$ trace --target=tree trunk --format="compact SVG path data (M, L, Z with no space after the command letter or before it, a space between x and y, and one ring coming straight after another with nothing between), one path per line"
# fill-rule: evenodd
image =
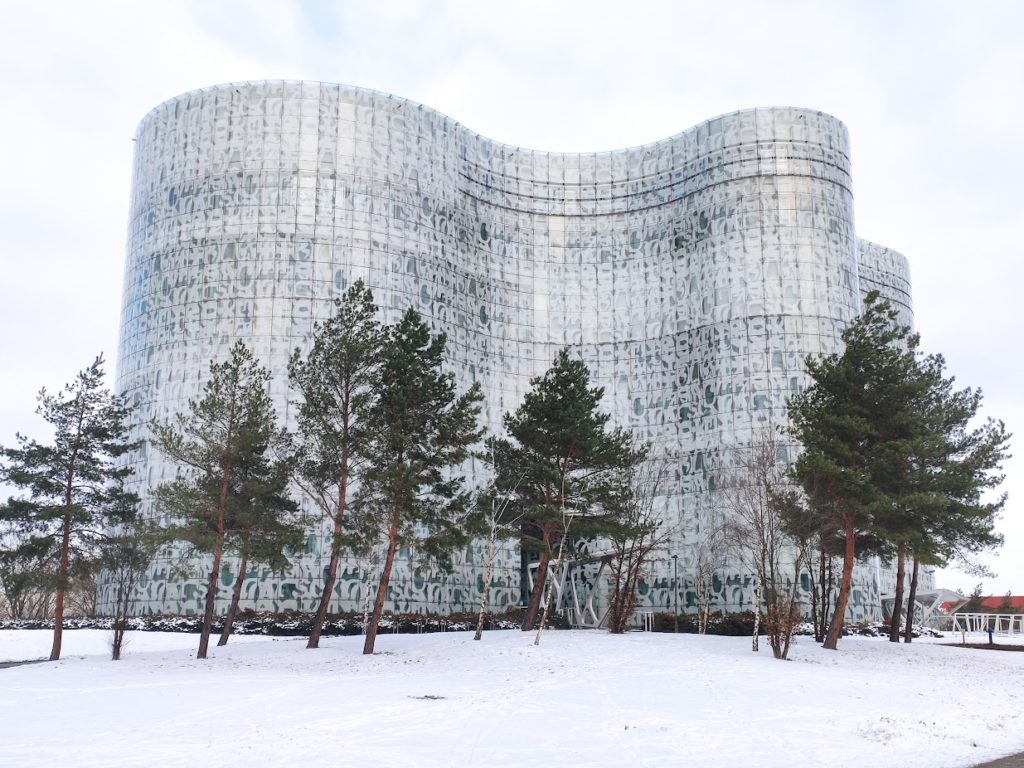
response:
M815 640L820 643L824 641L829 620L828 597L831 590L832 579L831 568L831 558L822 548L820 560L819 579L818 591L815 595L815 599L819 601L818 619L815 628Z
M494 538L494 530L492 529L490 538L487 543L487 561L484 580L484 587L474 640L478 641L482 639L485 613L488 605L493 573L493 567L496 554L496 548Z
M634 552L631 556L629 572L627 574L626 587L623 599L623 607L619 633L625 633L629 627L635 614L639 601L637 596L641 565L644 557L643 553ZM674 601L674 632L678 634L678 603Z
M827 637L833 630L837 622L837 614L833 611L830 615L827 626L824 631L824 637ZM824 640L823 643L824 646Z
M307 642L307 649L318 649L323 627L325 622L337 577L340 560L340 544L337 540L338 530L336 525L335 534L335 540L332 545L328 571L326 576L317 610L312 623L311 632Z
M70 531L71 523L69 510L64 519L61 555L58 574L58 581L55 604L54 619L54 629L52 645L49 660L54 661L59 660L61 652L65 594L67 585L69 570ZM70 508L70 493L66 502Z
M364 595L363 595L362 618L362 630L361 634L365 636L369 623L371 611L372 599L371 583L373 573L379 560L379 552L376 545L366 564L365 571L365 577L362 581Z
M218 591L220 570L223 551L223 538L219 536L215 550L214 560L209 579L205 603L204 616L197 659L206 659L214 615L216 596Z
M544 630L552 602L552 599L557 585L557 581L560 577L564 563L566 539L568 535L568 525L566 525L559 546L559 554L556 563L554 578L549 586L543 612L534 642L535 646L540 644L541 637Z
M912 572L908 600L907 619L905 629L904 639L906 643L910 643L912 639L914 609L917 591L919 574L919 560L915 553L913 561Z
M205 602L204 616L197 659L206 659L214 614L216 597L219 585L220 567L224 549L225 533L225 514L228 498L231 467L230 462L223 462L221 466L222 474L219 506L217 513L217 520L216 537L213 566L210 574Z
M127 600L125 594L127 591L123 583L118 583L117 589L113 627L112 654L112 660L116 661L120 659L126 627L127 611Z
M545 548L541 555L528 609L522 625L522 631L530 631L536 622L540 610L540 606L550 561L550 538L549 533L545 531L543 539Z
M832 650L837 649L839 639L842 633L846 611L852 586L852 577L856 554L856 534L853 517L849 515L845 521L845 546L841 584L836 604L832 622L822 647Z
M247 570L248 552L248 545L243 545L237 578L233 591L231 603L225 620L225 624L218 642L218 646L223 646L227 644L232 631L234 619L235 619Z
M776 657L782 660L787 660L789 650L791 646L796 620L799 616L797 601L796 585L799 579L799 573L795 574L794 587L786 604L786 608L787 614L785 618L784 635L784 640L781 655Z
M814 570L814 566L809 555L808 557L807 570L810 582L811 610L811 622L817 636L818 619L817 602L817 587L815 583Z
M898 643L900 636L900 626L904 592L905 570L906 551L905 544L901 542L898 544L897 555L897 569L893 611L891 616L889 638L890 642Z
M371 618L367 625L363 654L368 655L374 653L374 644L387 595L389 581L397 551L398 537L398 525L397 520L393 519L389 528L389 539L386 557L382 570L381 578Z
M311 633L307 643L307 649L313 649L318 648L323 626L325 622L337 577L340 559L342 524L346 508L347 498L348 470L348 449L343 447L342 467L339 483L339 493L337 507L333 516L333 535L328 572L324 585L317 611L312 624Z
M831 626L834 615L832 612L833 607L830 602L830 597L835 583L834 564L834 559L830 554L827 559L827 582L822 591L822 635L819 641L823 641L826 633L826 628Z
M756 653L759 649L759 629L761 610L761 584L760 581L755 589L755 601L754 612L755 616L752 639L752 651Z
M616 554L611 566L613 590L607 613L609 633L624 634L635 610L635 602L632 596L634 585L633 575L637 558L637 540L630 542L624 540L615 544Z
M697 612L698 634L704 634L704 624L703 620L704 608L704 576L702 567L698 564L698 569L695 578L695 586L697 606Z

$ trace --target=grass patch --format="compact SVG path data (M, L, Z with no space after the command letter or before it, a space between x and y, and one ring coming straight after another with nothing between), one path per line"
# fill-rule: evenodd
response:
M1024 651L1024 645L1014 644L1005 644L995 643L991 644L984 642L982 643L953 643L945 644L952 647L978 649L983 650L1014 651Z

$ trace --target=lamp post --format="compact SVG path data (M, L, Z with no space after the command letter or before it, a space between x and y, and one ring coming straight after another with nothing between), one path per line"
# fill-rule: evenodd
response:
M678 554L672 555L673 563L673 595L674 617L674 633L679 633L678 592Z

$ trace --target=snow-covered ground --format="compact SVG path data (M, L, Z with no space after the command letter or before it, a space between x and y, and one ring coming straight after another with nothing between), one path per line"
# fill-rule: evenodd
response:
M327 638L318 651L306 651L304 638L237 637L205 661L194 660L195 635L132 632L122 662L109 662L107 631L65 631L64 660L0 670L0 765L21 766L277 766L740 766L744 768L967 766L1024 748L1024 654L943 647L944 640L896 645L878 639L844 638L838 652L824 651L809 638L800 638L789 662L774 661L767 646L752 654L749 639L662 634L549 631L538 648L532 645L533 635L514 631L491 632L475 643L470 633L379 636L375 656L361 656L362 637ZM0 631L0 660L37 658L48 653L51 633L39 631Z

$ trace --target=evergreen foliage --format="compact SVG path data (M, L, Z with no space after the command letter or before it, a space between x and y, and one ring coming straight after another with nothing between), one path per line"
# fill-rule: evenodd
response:
M621 428L608 429L610 416L598 410L604 389L590 386L589 372L582 360L571 359L568 349L559 351L551 368L542 376L534 378L521 406L513 413L506 415L503 422L510 439L494 440L494 455L504 474L498 474L502 492L511 493L510 477L523 477L513 495L524 516L522 547L540 552L540 562L522 629L531 630L537 621L551 558L557 545L560 556L565 554L568 536L604 536L622 525L622 514L628 507L631 469L646 457L646 448L635 446L631 433Z
M289 494L288 486L292 470L292 459L284 454L287 448L284 434L280 432L272 436L271 451L254 457L239 473L238 482L241 493L247 494L247 504L239 505L234 516L233 537L226 542L238 553L239 563L230 604L218 645L223 646L228 642L241 597L242 589L252 564L262 564L277 572L283 572L290 564L286 553L300 550L305 544L305 527L295 516L298 506ZM272 451L275 457L268 456Z
M858 553L915 554L915 574L920 563L937 563L999 543L992 524L1006 497L987 502L981 497L1000 483L999 469L1007 454L1008 435L1002 423L989 420L979 428L968 427L981 404L980 390L955 390L940 356L922 357L918 351L919 338L897 322L897 313L873 291L866 299L864 313L843 332L844 352L806 361L813 385L790 401L791 432L805 448L793 467L793 477L802 485L825 547L835 540L842 542L843 570L833 619L824 644L834 650L840 637L852 581L853 566ZM893 639L897 639L898 625L894 620Z
M382 351L379 393L366 414L366 440L359 446L365 463L361 471L360 486L353 499L353 518L349 528L365 550L383 538L387 546L381 577L366 633L364 653L372 653L394 563L399 549L409 547L441 567L450 567L450 553L466 544L468 536L465 520L471 498L455 469L470 456L471 448L483 434L477 424L482 396L478 383L460 396L456 391L453 374L442 372L446 335L433 336L417 311L410 309L390 332Z
M332 530L330 559L307 648L318 648L322 625L328 612L337 577L342 548L345 544L345 521L351 485L358 471L360 448L366 435L363 425L364 416L379 389L381 351L387 336L376 319L377 311L371 292L360 279L349 289L343 300L336 300L334 316L316 327L311 348L304 360L297 349L289 362L289 378L298 395L296 480L316 505Z
M65 594L74 577L93 573L99 567L107 523L128 508L133 515L137 498L122 487L131 470L120 465L119 458L134 447L128 440L127 419L130 410L122 397L112 395L103 384L103 357L99 356L58 394L39 392L37 411L53 430L53 442L41 443L19 434L16 448L3 448L0 478L22 491L23 495L9 498L0 508L0 524L9 535L10 546L0 556L11 570L34 565L24 579L12 579L22 587L41 586L55 591L55 625L50 660L60 659Z
M281 559L286 548L296 543L295 526L285 520L297 507L287 494L286 443L285 433L276 426L276 414L268 392L269 372L257 363L249 349L240 341L233 346L228 361L212 364L201 400L189 402L188 412L177 414L172 423L152 423L155 445L182 468L177 479L160 485L156 491L158 509L174 520L173 535L214 556L208 581L203 624L197 658L206 658L220 576L222 558L226 550L232 547L265 557Z
M918 407L921 427L918 436L906 446L904 463L892 462L902 468L894 490L895 506L911 523L902 525L900 541L913 558L904 642L910 642L920 564L944 565L951 561L970 562L976 553L999 545L1003 539L994 530L995 519L1005 504L1006 496L986 497L1002 482L1001 465L1008 455L1009 436L1002 422L989 419L980 425L972 427L982 403L982 392L976 389L956 390L954 378L945 376L945 360L934 354L921 361L920 372L928 384L927 393ZM891 639L897 640L900 612L897 606L891 626ZM902 605L902 595L897 591L896 606Z

